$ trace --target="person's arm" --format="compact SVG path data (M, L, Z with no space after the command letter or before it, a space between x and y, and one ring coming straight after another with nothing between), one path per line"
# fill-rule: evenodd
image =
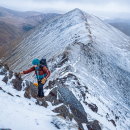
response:
M35 70L35 67L31 67L31 68L25 71L23 71L23 74L27 74Z
M50 71L46 68L48 67L44 66L43 69L44 72L48 74L45 76L45 80L46 79L50 76Z

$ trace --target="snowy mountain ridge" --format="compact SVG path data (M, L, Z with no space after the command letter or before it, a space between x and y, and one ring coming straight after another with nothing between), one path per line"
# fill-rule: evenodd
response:
M51 72L51 75L46 83L45 88L46 93L48 92L47 87L51 89L57 86L57 83L53 81L58 81L62 86L69 89L75 96L80 102L83 106L87 115L88 121L92 121L97 120L100 122L102 130L129 130L130 126L129 124L130 118L130 102L129 98L130 86L130 61L129 57L130 53L129 48L130 42L130 38L118 30L94 16L88 14L78 9L76 9L68 13L57 17L46 22L42 24L25 35L16 41L12 42L12 50L7 52L5 56L1 59L4 63L8 63L11 69L16 72L22 71L28 69L32 66L31 63L34 58L38 58L40 59L43 57L47 59L48 66ZM35 82L36 78L33 72L23 76L23 78L33 82ZM90 107L96 109L95 112L91 111ZM16 46L15 42L18 44Z

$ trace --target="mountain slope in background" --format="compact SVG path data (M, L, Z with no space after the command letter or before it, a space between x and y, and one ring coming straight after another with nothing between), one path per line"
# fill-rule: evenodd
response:
M58 88L57 82L65 88L69 89L83 106L87 115L88 121L92 121L97 120L103 130L129 130L130 126L130 96L129 98L130 90L130 56L130 37L108 24L104 22L97 17L87 14L79 9L75 9L75 10L47 21L35 28L30 31L25 35L13 42L4 55L1 59L3 63L7 63L14 72L22 71L28 69L32 66L32 60L35 58L46 58L48 63L49 70L51 71L51 75L46 83L44 87L51 89L57 86ZM36 82L36 78L33 71L32 73L23 76L24 79L34 82Z
M130 36L130 19L124 19L118 18L116 19L105 19L104 21L108 23L113 26L127 35Z
M127 35L130 36L130 23L116 22L118 23L109 23L109 24L118 29Z
M113 19L109 18L111 19L104 19L105 22L110 23L118 23L116 22L125 23L130 23L130 19L123 19L119 18Z
M45 14L37 12L21 12L8 9L1 7L0 8L0 46L6 45L7 47L9 43L13 40L19 37L36 26L47 20L48 20L54 17L59 15L60 14L51 13Z

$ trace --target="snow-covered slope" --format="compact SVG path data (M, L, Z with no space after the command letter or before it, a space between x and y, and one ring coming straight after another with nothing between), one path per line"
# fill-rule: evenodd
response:
M77 125L78 124L74 121L72 121L66 120L59 116L56 116L57 114L51 111L54 109L59 106L51 106L53 105L49 102L47 102L48 104L47 108L46 108L42 106L36 105L36 99L31 97L31 99L27 99L24 95L26 87L27 87L25 81L22 82L22 87L21 91L16 90L13 85L12 82L16 79L15 74L6 69L7 68L0 63L0 130L6 129L9 130L37 130L35 129L42 130L56 130L59 128L65 130L69 130L67 129L74 130L78 130ZM8 80L3 80L6 79ZM56 123L57 125L54 124Z
M49 81L59 80L62 84L64 86L70 89L79 101L81 102L85 109L89 120L98 120L101 124L103 130L107 129L114 130L130 130L130 100L129 96L130 92L130 57L129 59L130 51L130 38L118 30L94 16L85 13L78 9L76 9L66 14L59 16L46 22L42 24L25 35L23 37L12 43L12 50L6 53L6 60L4 56L2 59L4 63L8 63L11 69L16 72L22 71L27 69L31 67L31 63L34 58L38 58L40 59L43 57L47 59L49 68L51 72L51 75L46 84L45 87L49 84ZM23 77L24 78L34 82L35 80L34 72L30 74ZM91 111L89 104L95 104L98 109L97 113Z

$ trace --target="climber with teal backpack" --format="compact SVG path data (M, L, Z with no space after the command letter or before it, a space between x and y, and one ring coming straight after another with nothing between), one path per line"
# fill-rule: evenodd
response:
M44 98L43 86L45 83L47 79L50 75L50 71L49 71L46 63L46 59L40 59L42 60L36 59L35 58L32 62L32 63L34 66L27 70L19 73L20 77L22 73L23 74L27 74L33 71L35 71L36 76L38 81L38 94L37 98Z

